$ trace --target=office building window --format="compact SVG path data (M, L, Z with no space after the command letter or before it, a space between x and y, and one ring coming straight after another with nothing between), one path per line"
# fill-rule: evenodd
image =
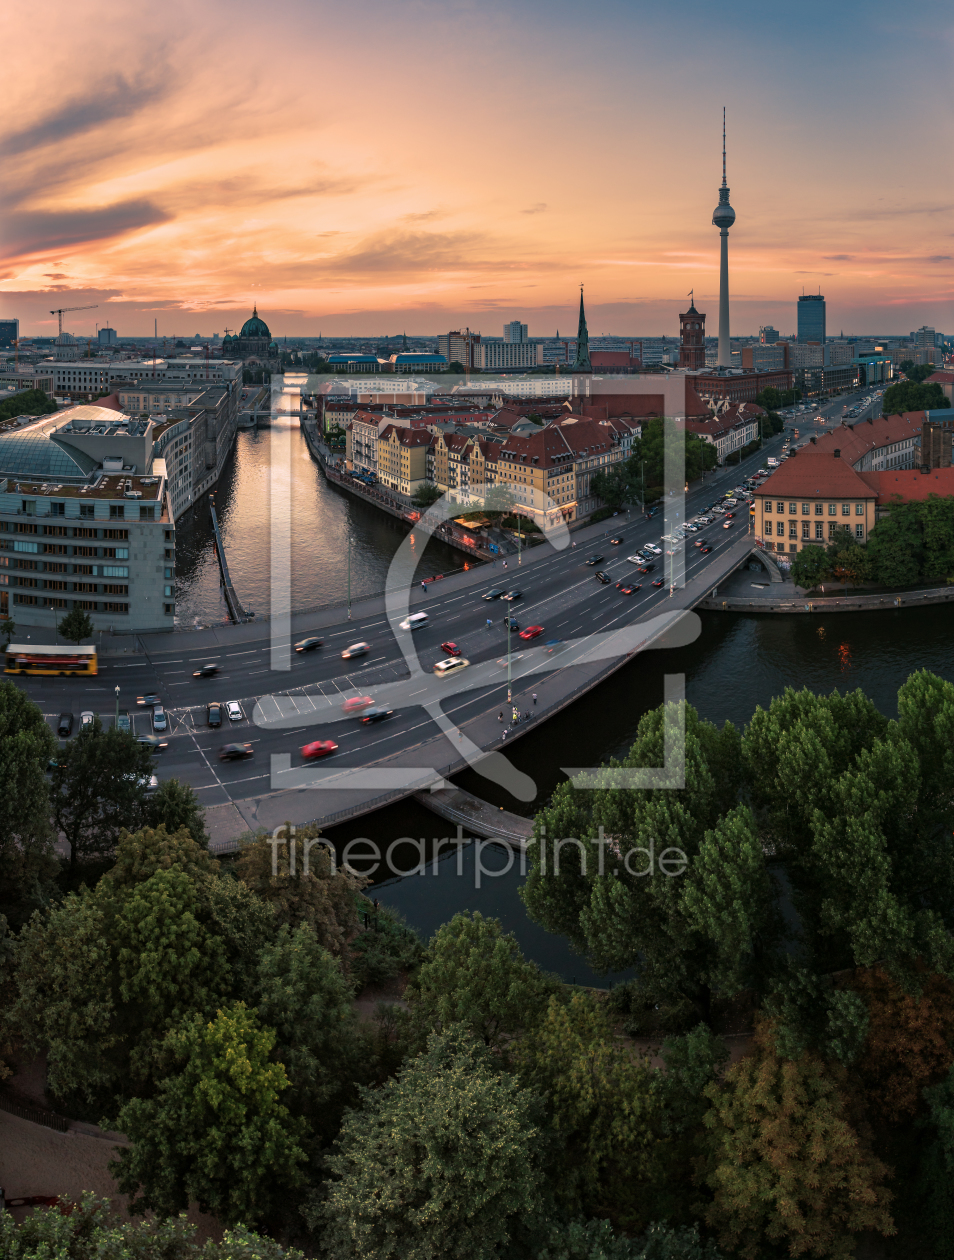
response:
M809 522L805 521L802 524L802 540L809 540L810 536L810 526Z

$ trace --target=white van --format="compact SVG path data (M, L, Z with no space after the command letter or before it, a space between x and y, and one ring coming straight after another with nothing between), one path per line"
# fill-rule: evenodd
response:
M767 463L770 468L779 466L779 460L775 457L768 457Z
M429 616L425 613L416 613L408 616L405 620L400 623L400 629L412 631L423 627L427 625L429 621Z

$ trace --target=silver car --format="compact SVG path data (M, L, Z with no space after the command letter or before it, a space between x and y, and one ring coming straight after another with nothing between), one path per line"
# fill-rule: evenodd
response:
M239 722L244 720L244 713L238 701L227 701L225 704L227 715L231 722Z

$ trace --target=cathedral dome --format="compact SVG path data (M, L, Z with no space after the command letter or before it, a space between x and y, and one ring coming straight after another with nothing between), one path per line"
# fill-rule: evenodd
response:
M271 335L268 326L257 316L257 305L253 311L253 316L243 325L239 336L244 339L262 339L271 340Z

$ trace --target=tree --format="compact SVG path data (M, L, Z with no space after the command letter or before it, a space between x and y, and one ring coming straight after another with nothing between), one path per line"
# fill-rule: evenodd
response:
M434 504L442 497L442 492L434 483L428 482L424 482L417 488L412 496L412 502L415 507L425 510Z
M874 571L874 563L866 548L858 543L848 527L840 527L829 540L827 551L831 575L838 580L846 587L848 583L857 584L868 580Z
M783 404L782 404L780 392L774 387L770 386L763 390L755 399L756 404L764 409L768 412L777 412Z
M101 858L113 853L121 831L138 828L146 814L146 786L153 771L149 747L139 745L132 734L114 727L104 731L97 717L92 729L79 734L59 752L51 776L51 791L54 823L70 847L70 874L75 877L80 859Z
M615 468L595 473L591 478L591 492L609 507L615 510L623 508L627 503L632 501L632 484L630 479L623 468Z
M293 1117L279 1098L289 1085L284 1066L270 1060L276 1035L240 1002L218 1012L212 1023L197 1015L185 1020L164 1039L163 1054L175 1067L159 1084L154 1098L132 1098L122 1109L116 1121L131 1142L109 1166L121 1192L135 1197L129 1207L134 1213L149 1209L166 1216L185 1210L193 1199L227 1225L260 1223L273 1219L292 1192L302 1183L304 1121Z
M918 383L922 383L936 371L935 365L931 364L927 364L915 365L910 359L900 365L900 369L908 379Z
M707 1023L711 1016L713 960L717 943L708 931L721 932L717 916L701 918L698 899L690 910L683 873L692 867L709 830L733 807L741 779L740 737L728 723L721 731L699 719L693 707L670 705L643 715L635 742L623 763L612 762L600 771L604 785L593 791L575 790L569 782L558 787L549 806L536 815L530 875L521 893L532 917L550 931L563 933L597 968L625 970L638 965L638 989L647 1004L686 1003ZM685 724L685 791L617 788L616 768L661 766L666 738L679 742L682 720ZM761 890L747 887L747 857L728 855L740 864L726 877L744 898L751 891L755 907L764 904ZM756 925L758 937L773 930L767 921ZM746 946L747 957L756 955L756 938ZM747 964L741 957L732 964L744 970Z
M58 632L62 637L71 642L78 644L83 640L93 637L94 629L92 621L88 614L80 606L75 605L58 623Z
M499 1050L520 1031L528 1028L541 1016L554 985L531 963L526 962L514 935L504 935L499 920L484 918L478 911L471 914L458 913L434 935L418 975L406 994L414 1012L435 1032L459 1023L494 1050Z
M187 875L195 882L214 877L220 869L220 863L209 855L207 849L195 840L184 826L173 832L162 823L155 828L147 827L135 833L123 831L118 840L115 865L102 877L108 884L120 887L128 887L147 880L158 871L177 870Z
M935 975L923 977L921 993L909 994L880 967L855 973L851 985L867 1004L870 1020L867 1038L856 1069L864 1085L866 1095L875 1113L894 1124L912 1116L918 1109L925 1086L935 1085L947 1075L954 1060L954 986L949 979Z
M327 848L314 843L308 852L308 867L304 865L306 844L317 839L318 831L313 827L300 827L292 838L296 853L296 875L291 873L287 839L284 830L279 836L281 844L274 847L266 838L257 838L243 848L236 863L236 874L252 891L272 905L278 922L294 927L307 924L314 929L320 944L336 957L343 957L359 929L356 905L357 895L368 881L334 865Z
M921 526L919 505L897 502L892 504L889 515L876 523L869 536L868 547L876 580L883 585L892 588L914 585L918 581L923 557L923 531Z
M700 1242L697 1226L673 1228L658 1222L653 1223L637 1240L617 1234L607 1220L577 1220L549 1225L540 1248L534 1252L533 1260L722 1260L721 1254L711 1241Z
M32 389L19 394L0 403L0 421L20 415L40 416L55 413L58 409L58 404L41 389Z
M714 1197L704 1216L722 1247L745 1260L758 1260L770 1249L785 1249L790 1254L848 1260L854 1256L859 1233L872 1230L888 1236L896 1231L888 1207L891 1196L882 1184L889 1170L875 1157L849 1120L842 1092L844 1074L829 1074L819 1059L805 1053L796 1062L779 1058L772 1045L770 1031L761 1029L753 1051L728 1069L723 1083L708 1084L705 1091L713 1105L704 1118L709 1134L709 1163L705 1179Z
M511 1076L497 1073L488 1060L489 1052L464 1033L431 1036L426 1052L406 1065L398 1077L376 1091L364 1091L362 1109L347 1114L336 1149L326 1162L333 1176L325 1202L315 1203L309 1216L313 1228L325 1222L323 1245L332 1260L357 1260L370 1256L403 1260L496 1260L502 1248L517 1235L532 1238L543 1217L542 1167L545 1148L537 1099Z
M305 1117L313 1131L327 1143L337 1134L344 1104L348 1101L356 1054L356 1028L351 989L338 962L320 945L313 929L301 925L293 931L283 924L274 941L265 945L260 954L256 976L258 1016L263 1024L275 1030L277 1059L285 1066L291 1089L284 1101L293 1114Z
M58 1207L34 1207L19 1225L8 1212L0 1214L0 1252L6 1260L37 1260L41 1257L61 1257L65 1260L305 1260L301 1252L286 1248L241 1226L225 1231L221 1242L207 1241L200 1243L195 1237L198 1227L188 1223L184 1216L166 1220L153 1219L128 1222L111 1213L109 1201L84 1191L78 1203L65 1212Z
M92 892L85 888L78 894L71 894L43 915L37 911L19 934L14 957L16 996L6 1020L33 1054L46 1052L48 1090L58 1098L79 1097L88 1101L109 1095L117 1080L121 1049L116 1023L116 1002L110 942L107 937L107 916Z
M944 1080L922 1092L929 1112L921 1127L929 1141L922 1157L918 1185L923 1228L937 1260L946 1260L954 1251L954 1069L950 1070Z
M35 909L46 904L52 891L57 868L50 825L50 795L45 773L48 762L56 753L57 743L38 706L28 699L22 690L7 679L0 682L0 912L17 930Z
M4 617L0 619L0 650L5 652L16 632L16 625L14 620L10 617Z
M146 802L145 817L149 826L154 827L164 826L170 834L185 828L194 840L205 848L209 839L204 820L204 809L192 787L187 783L181 783L176 777L161 782L158 789Z
M825 548L820 545L802 546L792 561L791 572L793 580L797 585L807 590L815 589L831 576L832 562Z
M648 1062L617 1043L602 1012L588 996L575 993L567 1006L552 997L543 1021L516 1050L524 1079L545 1094L551 1123L561 1141L555 1177L560 1200L571 1213L604 1216L628 1232L645 1228L655 1211L652 1185L656 1173L657 1097L653 1087L654 1073Z
M882 414L888 415L927 410L944 410L947 406L947 401L940 385L936 382L928 384L909 379L890 386L885 392L882 404Z

